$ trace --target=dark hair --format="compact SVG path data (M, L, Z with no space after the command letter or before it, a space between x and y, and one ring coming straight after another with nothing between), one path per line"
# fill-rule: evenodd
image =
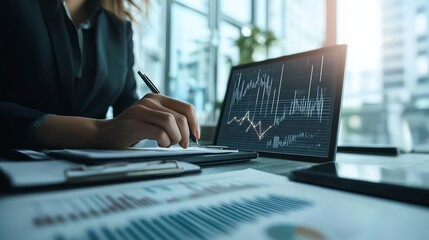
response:
M133 16L130 11L126 8L126 2L128 3L130 7L134 7L135 8L139 11L141 11L141 9L137 3L136 4L136 0L100 0L100 2L103 8L112 13L120 19L125 21L127 17L128 18L132 20L134 20ZM148 12L148 7L150 3L150 0L140 0L145 3L145 7L146 15Z

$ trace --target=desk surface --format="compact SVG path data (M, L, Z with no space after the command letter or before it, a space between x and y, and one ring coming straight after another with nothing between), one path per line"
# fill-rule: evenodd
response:
M202 174L206 174L223 172L228 171L241 170L251 168L271 173L282 175L287 175L292 171L298 169L312 166L314 163L301 162L293 161L282 159L271 158L265 157L258 157L258 158L248 162L237 163L233 163L220 165L216 165L206 166L202 168Z
M339 153L338 152L336 160L341 163L346 163L365 164L382 166L388 168L404 169L414 171L422 171L429 172L429 154L415 153L401 154L397 156L386 156L361 154ZM316 165L316 163L293 161L285 159L265 157L259 157L247 162L243 162L206 166L202 167L201 175L225 172L230 171L241 170L251 168L262 171L279 175L288 176L291 171ZM8 160L7 159L0 157L0 161Z
M356 163L363 164L378 165L390 168L398 168L412 170L429 172L429 154L412 153L395 156L384 156L360 154L356 154L338 153L336 161L343 163ZM301 162L275 158L259 157L256 159L248 162L240 163L235 163L220 165L215 165L204 167L202 171L203 174L215 173L229 171L251 168L271 173L288 176L290 172L297 169L309 167L315 165L315 163Z
M243 190L235 194L231 192L202 199L189 194L191 200L159 206L147 204L147 199L136 201L140 190L136 188L129 192L123 185L109 186L103 189L99 187L82 190L61 191L57 193L41 194L25 194L17 196L0 197L0 210L3 214L0 218L0 239L4 235L6 239L29 239L27 238L9 238L13 236L31 234L33 239L72 239L60 236L86 236L78 239L98 239L95 234L128 234L145 234L141 223L136 223L135 218L147 225L156 219L156 223L169 228L172 234L182 229L181 234L191 234L183 222L197 226L206 226L200 230L218 232L209 221L220 224L224 218L209 218L213 210L228 217L233 224L223 223L221 229L229 229L232 235L219 235L229 239L282 239L267 236L267 231L277 231L296 230L296 234L312 233L324 238L314 238L312 239L421 239L428 235L429 209L421 207L347 193L286 181L285 185ZM293 170L314 165L310 163L260 157L249 162L209 166L203 168L202 175L207 178L211 174L251 168L275 174L287 175ZM429 154L406 154L393 157L351 154L338 154L337 162L354 162L381 165L393 168L403 168L429 172ZM69 214L68 210L78 213L88 207L104 206L107 201L112 201L115 211L107 209L109 212L104 219L97 215L90 215L94 209L88 208L87 214L82 215L81 220L75 220L81 215ZM73 220L67 221L63 218L53 223L56 218L45 219L47 215L68 217ZM283 207L288 211L283 214L266 213L266 211L281 211L276 207ZM260 214L257 224L245 224L247 218L256 222L255 214ZM130 198L135 206L122 205L120 201L127 202L126 198ZM127 184L141 188L141 182ZM184 235L176 235L177 239L190 239ZM268 209L260 201L266 203L275 209ZM161 191L170 192L167 184ZM279 195L284 204L277 204ZM197 216L201 216L198 221L190 221ZM264 182L266 178L252 178ZM300 210L296 210L296 204L301 204ZM177 185L182 182L170 179ZM152 233L160 234L154 227ZM186 188L179 188L181 195ZM242 213L236 209L248 209ZM148 185L160 184L154 181ZM252 204L261 206L254 209ZM44 223L43 227L39 227L40 222ZM105 214L101 210L96 214ZM180 224L172 228L178 221ZM249 200L252 206L248 208ZM283 237L286 232L280 232ZM115 237L109 239L124 239ZM181 198L174 198L175 202ZM8 233L1 232L8 229ZM184 206L188 209L185 213ZM156 240L159 235L154 235ZM200 232L194 232L197 236Z
M429 172L429 154L421 154L417 153L401 154L397 156L384 156L360 154L338 153L336 161L343 163L351 163L377 165L389 168L405 169L413 171L422 171ZM230 171L241 170L251 168L262 171L279 175L288 176L291 171L312 166L316 164L316 163L293 161L285 159L264 157L257 157L259 158L246 162L233 163L207 166L202 167L201 175L225 172ZM0 157L0 161L8 160ZM188 175L184 175L181 177L185 177Z

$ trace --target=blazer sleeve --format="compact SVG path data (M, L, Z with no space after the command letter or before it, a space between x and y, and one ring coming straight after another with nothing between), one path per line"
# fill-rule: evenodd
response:
M39 119L46 115L46 114L40 111L22 106L11 102L0 101L0 149L13 148L24 148L33 147L31 135L33 128L33 124Z
M133 69L134 63L133 42L132 37L133 39L133 33L131 23L127 21L126 25L127 37L127 68L125 84L123 89L118 99L113 105L113 110L114 116L116 116L133 104L138 98L136 91L137 87L134 73Z
M0 149L13 148L23 148L31 146L30 137L30 133L32 128L32 124L45 115L45 113L31 108L25 107L16 103L10 102L5 99L0 99ZM11 15L13 11L9 11L17 4L18 6L21 2L9 1L0 1L0 27L1 31L0 36L0 57L2 64L0 67L0 88L0 92L3 92L12 83L7 82L11 79L4 79L9 77L4 71L5 66L4 61L8 61L8 55L5 55L8 51L7 37L14 33L14 32L10 30L16 26L10 24ZM32 6L29 2L25 2L25 5Z

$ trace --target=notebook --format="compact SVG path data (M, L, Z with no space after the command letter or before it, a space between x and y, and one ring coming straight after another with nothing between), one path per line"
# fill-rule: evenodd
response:
M272 156L294 160L317 162L334 161L337 143L337 137L341 103L346 53L346 45L336 45L315 50L263 61L232 67L215 137L215 145L226 145L230 149L249 150L258 152L262 156Z

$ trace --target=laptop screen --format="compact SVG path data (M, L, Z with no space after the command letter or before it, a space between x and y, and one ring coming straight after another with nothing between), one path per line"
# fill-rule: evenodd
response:
M336 147L339 115L341 102L342 84L344 72L346 45L338 45L307 52L233 67L231 71L226 94L221 112L215 144L241 150L251 150L263 153L283 154L301 159L308 157L316 158L315 160L333 160Z

